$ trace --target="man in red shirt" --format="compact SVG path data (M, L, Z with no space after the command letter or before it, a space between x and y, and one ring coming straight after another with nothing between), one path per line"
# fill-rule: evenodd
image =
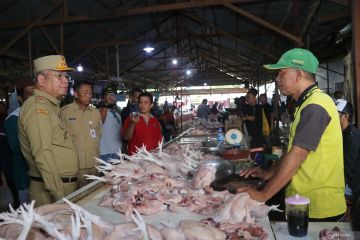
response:
M144 144L147 150L149 151L158 147L159 142L162 140L162 133L161 126L159 122L150 112L153 105L153 95L147 92L144 92L139 95L139 113L133 113L125 119L124 125L122 131L123 138L128 141L128 154L131 155L137 152L137 148L141 148Z

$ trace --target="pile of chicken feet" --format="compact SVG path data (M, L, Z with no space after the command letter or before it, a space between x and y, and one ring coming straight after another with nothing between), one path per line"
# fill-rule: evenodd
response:
M150 224L146 224L140 214L135 209L131 214L132 222L116 225L104 221L97 216L90 213L79 206L74 204L67 200L63 199L67 204L50 204L34 209L34 201L30 204L25 204L16 210L10 208L10 212L0 214L0 239L16 239L20 240L29 239L33 239L40 240L45 239L74 240L83 239L94 240L98 239L113 240L124 239L141 240L154 240L171 239L175 240L186 239L225 239L225 233L216 228L203 223L189 220L182 220L176 228L165 227L160 230Z

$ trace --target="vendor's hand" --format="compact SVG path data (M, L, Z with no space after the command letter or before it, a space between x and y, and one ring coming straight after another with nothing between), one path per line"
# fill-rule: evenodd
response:
M239 175L245 178L248 178L249 176L254 177L260 178L264 180L268 180L269 178L269 174L268 176L267 171L258 166L257 167L251 168L241 171Z
M263 192L250 187L242 187L237 189L237 193L247 192L253 200L255 200L259 202L264 202L268 200Z

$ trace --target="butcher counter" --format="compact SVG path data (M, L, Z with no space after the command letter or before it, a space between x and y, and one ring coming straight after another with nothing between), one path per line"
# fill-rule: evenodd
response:
M104 220L116 224L122 223L127 221L122 213L117 212L111 207L100 207L99 204L103 198L103 196L110 191L110 187L111 186L99 181L94 181L89 184L79 189L66 197L68 199L84 208L90 212L101 217ZM168 226L176 226L182 220L186 219L197 220L205 219L211 216L201 215L191 212L184 212L178 213L167 211L162 211L156 214L147 216L143 216L146 222L160 228L164 227L164 224ZM258 224L262 226L264 230L267 234L269 239L275 239L271 227L268 217L257 219ZM163 146L165 148L174 141L180 144L186 144L183 139L191 140L192 136L188 133L193 129L189 129L168 143ZM199 139L206 138L205 134L200 136L195 136ZM208 136L215 136L210 132Z
M99 203L105 193L109 190L109 186L107 186L103 183L99 181L94 181L71 194L66 197L90 212L99 216L104 220L116 224L126 222L124 215L109 207L100 207ZM273 239L284 240L303 240L319 239L319 233L323 228L331 229L336 226L341 230L342 236L346 236L346 239L360 239L360 233L355 234L351 229L349 222L335 223L326 222L318 223L310 222L309 225L308 236L300 238L298 237L292 237L288 234L286 222L270 222L268 218L258 218L257 221L264 229L267 232L269 240ZM190 212L184 213L175 213L167 211L165 212L161 212L157 214L149 216L144 216L145 221L159 228L163 227L163 223L167 225L177 225L179 221L185 219L200 220L206 218L206 216Z
M66 197L70 199L77 204L92 213L99 216L104 220L116 224L126 222L124 215L116 211L112 208L108 207L100 207L99 203L105 193L109 192L109 187L103 183L98 181L94 181L71 194ZM163 224L170 226L176 226L182 219L200 220L208 217L209 216L200 215L195 213L189 212L179 213L175 213L168 211L164 211L157 214L148 216L143 216L144 220L148 223L160 228L164 226ZM257 221L264 229L268 235L270 240L275 239L273 233L270 223L269 219L267 218L258 218Z
M116 224L122 223L127 221L123 214L116 211L110 207L100 207L99 204L104 195L109 192L111 186L99 181L94 181L89 184L79 189L66 197L66 198L79 205L90 212L101 217L104 220ZM264 230L268 235L268 239L318 239L320 230L327 228L331 228L338 226L348 239L355 239L351 231L349 223L309 223L309 233L307 237L303 238L293 238L288 234L286 222L270 222L268 217L264 218L259 218L256 220L258 224L262 226ZM176 213L168 211L163 211L156 214L148 216L143 216L146 222L160 228L165 225L170 226L176 226L180 221L185 219L198 220L204 219L210 217L205 215L201 215L191 212ZM172 141L177 141L182 137L187 135L188 130Z

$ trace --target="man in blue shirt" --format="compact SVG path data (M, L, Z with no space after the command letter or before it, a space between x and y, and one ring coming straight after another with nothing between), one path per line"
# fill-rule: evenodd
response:
M209 106L208 104L207 106L208 101L207 99L203 99L201 104L198 106L198 110L197 115L198 113L198 118L206 119L207 120L211 112L211 110Z

